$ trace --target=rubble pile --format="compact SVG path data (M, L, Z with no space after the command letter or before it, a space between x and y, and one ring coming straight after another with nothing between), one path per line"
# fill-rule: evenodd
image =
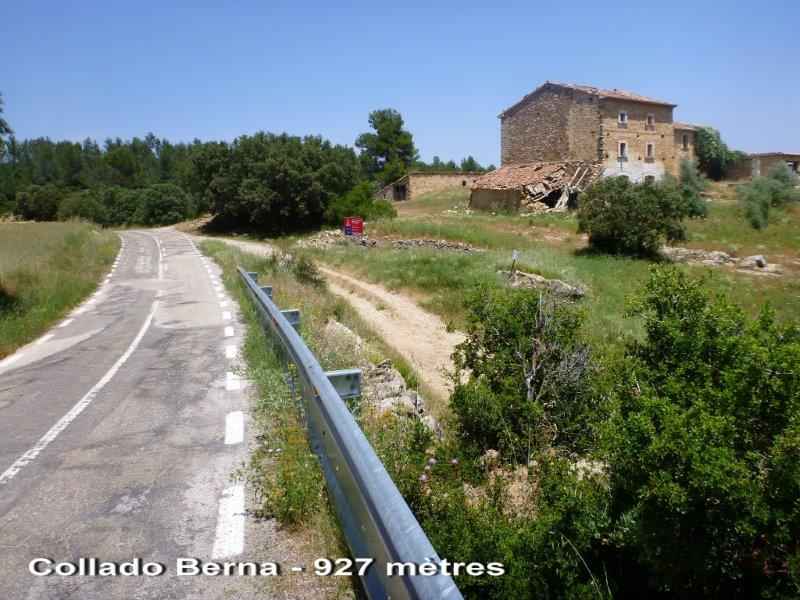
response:
M502 270L497 272L509 280L509 286L513 288L531 288L549 292L556 296L569 299L579 299L585 296L586 292L585 288L581 286L572 285L557 279L548 279L539 275L516 270L512 272Z
M426 248L438 250L443 250L458 251L468 253L481 252L482 250L476 248L467 243L444 240L424 239L401 239L391 241L391 247L398 249L411 249Z
M779 264L770 264L763 255L755 255L739 258L721 251L711 251L678 247L664 247L661 251L662 256L673 262L705 265L715 267L729 266L744 272L772 275L779 275L784 271Z

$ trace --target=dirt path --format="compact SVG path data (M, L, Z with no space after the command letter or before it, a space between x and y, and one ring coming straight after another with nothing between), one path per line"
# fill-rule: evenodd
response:
M428 389L441 401L447 401L452 387L447 373L453 370L452 355L456 346L465 339L464 333L448 332L444 322L437 316L424 310L408 297L388 290L382 286L360 280L350 275L321 266L320 271L325 275L331 292L345 299L369 326L410 363ZM200 236L192 236L200 239L222 241L238 248L243 251L263 256L269 256L273 250L268 244L250 241Z

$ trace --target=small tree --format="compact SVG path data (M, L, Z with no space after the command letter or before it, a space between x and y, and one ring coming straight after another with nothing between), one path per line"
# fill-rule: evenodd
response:
M707 188L708 184L707 180L699 171L694 161L686 160L682 160L680 164L680 190L684 201L688 208L688 217L706 217L708 210L706 202L700 194Z
M82 190L68 195L61 203L58 210L58 220L66 220L76 218L90 221L103 225L108 224L108 213L105 207L94 190Z
M577 333L581 323L581 313L572 307L530 290L484 289L475 290L467 300L467 339L456 349L455 360L458 373L469 373L469 381L462 383L459 376L450 403L457 418L461 435L466 444L481 452L493 448L523 463L534 450L555 444L574 449L586 441L585 421L588 410L588 378L591 367L588 349L578 340Z
M634 184L626 176L606 178L595 184L582 194L579 201L578 219L579 231L589 233L589 242L595 248L606 252L636 255L656 255L664 240L671 242L685 239L686 235L682 222L690 213L689 205L674 182L667 180L655 183Z
M800 200L800 193L796 188L798 177L784 164L779 164L765 177L755 177L752 181L737 188L737 194L739 201L743 208L745 216L754 229L763 229L768 225L770 208L780 208L791 202Z

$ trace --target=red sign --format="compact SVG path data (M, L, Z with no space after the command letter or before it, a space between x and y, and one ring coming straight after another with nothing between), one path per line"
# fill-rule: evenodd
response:
M344 231L345 235L352 235L352 218L347 216L344 220Z
M363 219L360 217L351 217L352 234L360 236L363 235Z

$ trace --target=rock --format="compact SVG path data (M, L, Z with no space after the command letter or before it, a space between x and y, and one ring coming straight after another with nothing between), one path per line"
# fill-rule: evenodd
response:
M548 291L557 296L572 299L578 299L584 297L586 292L583 286L575 286L557 279L548 279L536 274L523 272L518 270L512 274L508 271L500 271L497 272L509 280L509 285L513 288L533 288Z
M767 262L765 258L761 255L753 255L741 259L738 264L737 267L741 269L753 269L758 268L762 269L767 267Z
M425 411L424 400L417 391L408 389L403 377L393 366L390 360L385 360L378 364L367 367L363 372L363 396L373 402L379 414L392 413L408 416L422 416Z

